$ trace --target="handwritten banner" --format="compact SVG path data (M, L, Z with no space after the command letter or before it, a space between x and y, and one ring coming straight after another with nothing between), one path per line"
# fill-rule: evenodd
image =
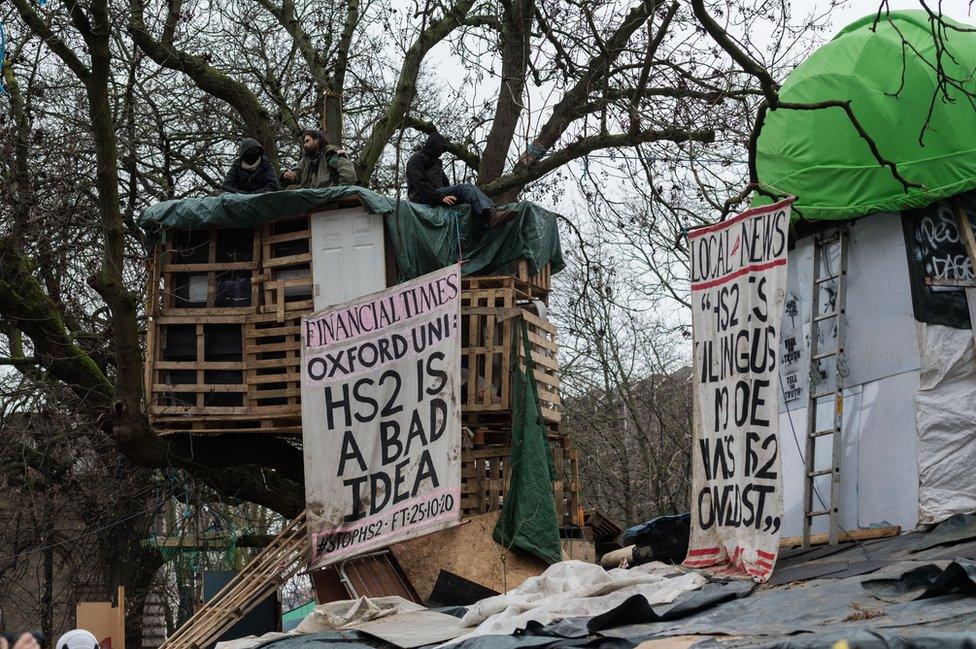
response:
M778 433L779 380L778 375L779 326L782 321L786 297L787 247L791 200L749 211L721 223L693 230L689 235L691 254L694 363L692 494L692 522L690 544L684 566L707 569L718 575L767 581L775 564L783 515L783 502Z
M302 410L306 492L313 567L322 567L339 560L458 524L460 516L460 267L455 265L378 293L302 319Z

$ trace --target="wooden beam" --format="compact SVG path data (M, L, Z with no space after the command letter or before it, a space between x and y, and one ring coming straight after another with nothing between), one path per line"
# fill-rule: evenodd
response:
M228 538L204 538L200 539L192 537L157 537L148 539L147 543L151 546L165 548L179 548L203 550L223 550L232 546ZM233 545L237 547L265 547L276 537L266 534L247 534L237 538Z
M841 542L850 541L860 541L878 539L898 536L901 532L901 526L886 526L888 527L868 528L863 528L847 531L841 531L839 539ZM800 546L802 543L802 536L790 536L788 537L782 537L779 544L781 548ZM810 545L822 545L828 542L830 536L826 533L812 535L810 538Z

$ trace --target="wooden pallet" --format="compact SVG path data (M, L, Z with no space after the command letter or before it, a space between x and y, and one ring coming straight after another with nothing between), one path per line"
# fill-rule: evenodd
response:
M157 250L157 273L162 285L158 295L158 308L169 315L194 317L204 311L218 309L221 315L256 313L258 300L251 289L257 278L259 265L259 239L252 228L238 230L210 228L206 230L185 230L172 232ZM242 288L241 294L235 294L232 288Z
M462 450L461 489L462 516L467 517L500 510L510 485L510 446L503 445L468 448ZM564 446L562 442L549 443L558 477L553 484L555 505L560 524L567 526L582 526L582 517L578 471L578 451Z
M539 392L541 414L545 421L557 424L561 420L556 335L556 327L532 312L529 306L519 303L514 288L476 288L462 291L462 409L467 422L475 426L481 423L501 423L513 412L511 348L516 347L519 367L524 367L524 353L520 328L523 321L528 327L530 348L535 366L534 374Z
M275 434L300 434L300 320L314 309L310 219L308 215L273 221L252 229L208 229L193 231L168 231L149 262L147 358L145 374L146 400L151 424L158 433L218 434L232 432L261 432ZM549 268L531 277L525 259L511 264L511 274L463 279L462 316L466 326L462 353L476 375L462 399L464 420L487 444L504 440L511 425L511 344L519 343L514 325L520 318L529 324L543 415L553 435L558 433L559 407L555 328L529 311L532 300L545 299L549 289ZM239 353L217 358L210 353L215 331L239 341ZM178 335L195 343L176 357L167 357L168 343ZM227 306L227 273L233 274L238 295L234 304ZM477 384L494 386L477 392Z
M275 315L280 323L290 317L311 313L314 308L310 221L308 215L271 222L263 224L261 234L261 273L258 280L262 288L261 312Z
M182 433L207 434L250 432L296 435L301 433L300 386L300 318L313 310L309 219L305 216L272 222L247 231L251 243L246 262L225 262L229 229L170 233L158 248L149 268L150 286L147 310L150 320L145 378L148 412L153 429L162 434ZM246 308L220 306L220 272L248 270L251 301ZM195 301L189 308L177 293L183 273L207 278L207 299ZM222 340L236 344L238 353L231 359L208 359L208 332L223 330ZM178 361L167 357L167 341L177 331L185 338L195 336L196 344L192 354L182 354Z
M550 291L551 275L550 268L548 264L535 275L530 274L528 263L525 259L510 264L509 273L479 276L467 276L462 279L462 288L470 290L479 289L502 288L510 288L515 290L517 298L521 300L539 300L547 304Z
M213 597L201 606L189 620L165 640L160 649L199 649L207 647L289 579L305 567L310 553L306 523L306 513L304 512L286 526L276 538L262 550Z

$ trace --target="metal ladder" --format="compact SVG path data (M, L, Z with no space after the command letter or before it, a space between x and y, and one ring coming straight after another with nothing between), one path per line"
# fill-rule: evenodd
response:
M812 521L819 516L829 516L828 543L836 546L841 532L839 511L842 450L843 399L844 381L849 374L845 357L846 330L847 256L849 244L849 232L847 226L841 226L830 234L814 236L814 261L813 259L810 341L810 375L808 391L807 428L804 461L804 514L802 534L802 547L810 547ZM816 469L816 449L818 437L831 436L831 461L829 469ZM833 388L818 390L821 379L818 369L819 362L834 357L834 383ZM833 308L821 315L821 287L828 282L833 282L836 289ZM823 352L819 340L821 327L830 322L836 323L836 347L831 349L825 330ZM817 429L818 410L829 405L833 410L832 428ZM816 490L815 482L819 476L831 475L829 500ZM830 246L839 246L837 269L831 269ZM814 508L815 501L820 508Z

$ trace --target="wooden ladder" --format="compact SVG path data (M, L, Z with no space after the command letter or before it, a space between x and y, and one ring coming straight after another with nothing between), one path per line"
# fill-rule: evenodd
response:
M290 522L272 542L262 550L213 597L202 605L189 620L178 629L161 645L160 649L204 649L306 565L309 552L305 510L300 515Z

